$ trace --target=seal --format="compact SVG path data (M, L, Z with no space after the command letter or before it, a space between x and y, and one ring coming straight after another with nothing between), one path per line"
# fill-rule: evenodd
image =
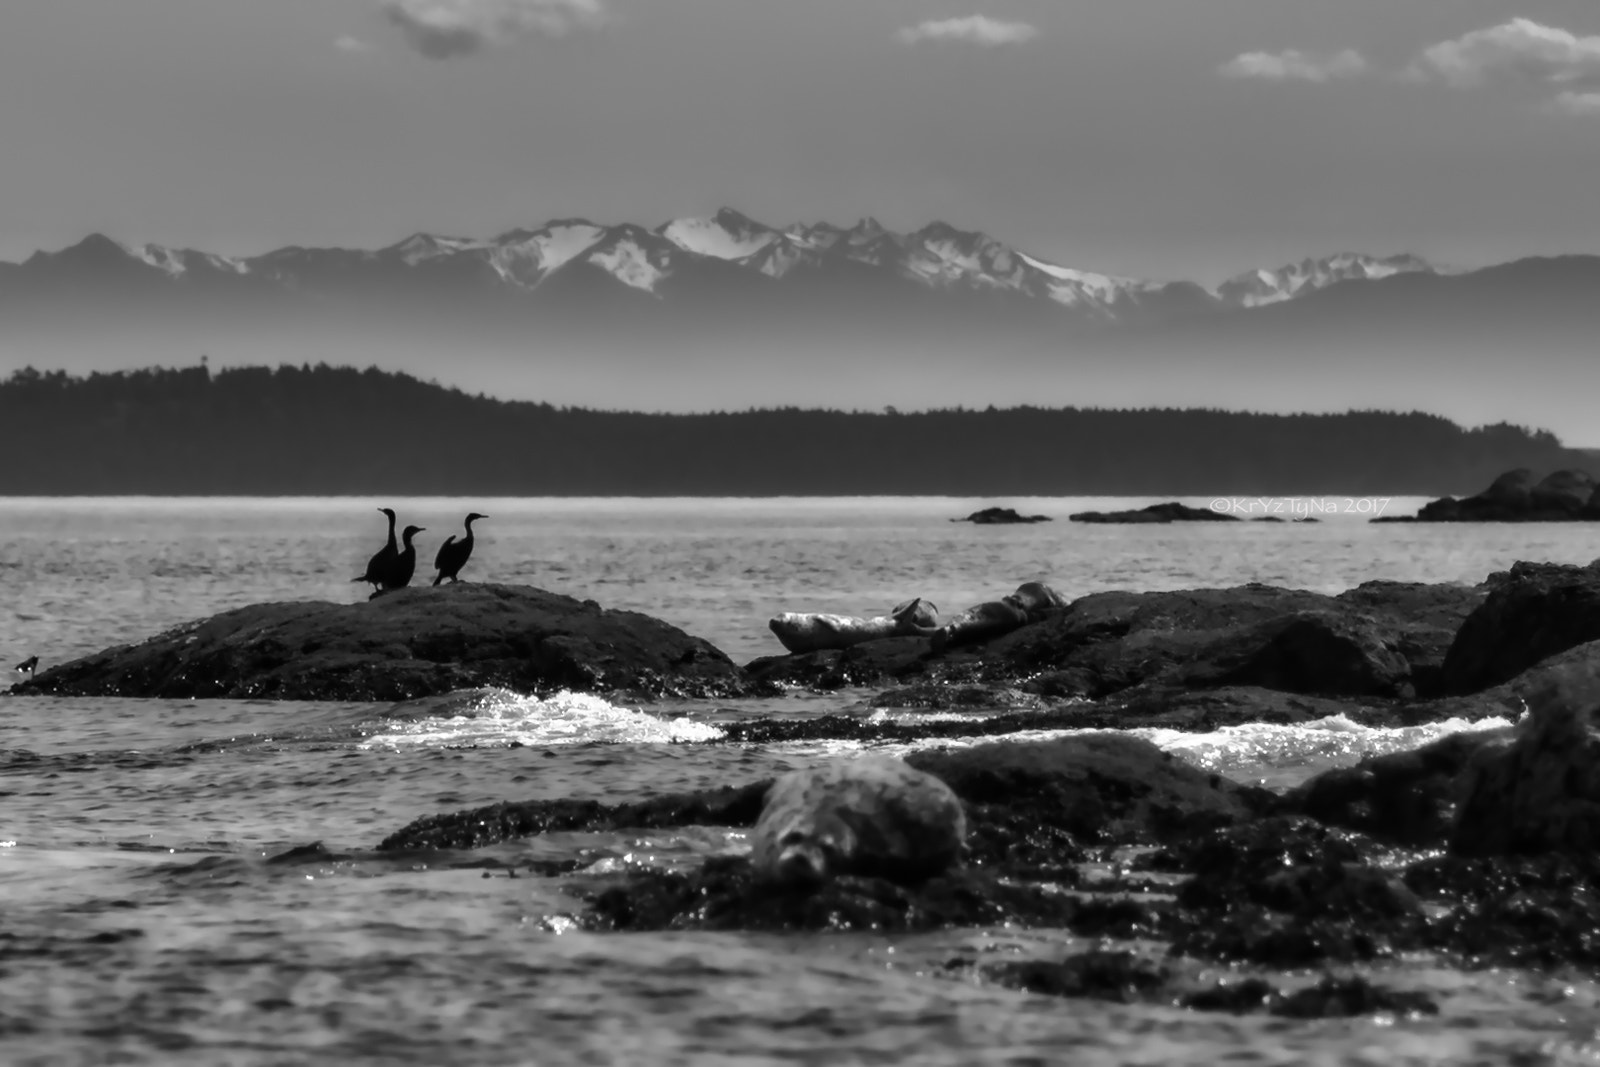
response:
M954 616L942 626L928 632L933 651L938 652L955 645L985 641L1042 619L1067 606L1067 601L1048 585L1040 582L1028 582L1018 587L1016 591L998 600L976 605Z
M789 653L799 653L830 649L843 649L863 642L899 636L925 636L938 625L938 611L936 606L920 597L896 606L889 615L869 618L819 613L783 613L769 620L769 627Z
M758 882L790 890L810 891L837 874L876 877L902 883L917 883L961 865L965 853L966 817L960 801L946 783L895 758L876 755L838 759L781 776L769 790L753 833L751 862Z

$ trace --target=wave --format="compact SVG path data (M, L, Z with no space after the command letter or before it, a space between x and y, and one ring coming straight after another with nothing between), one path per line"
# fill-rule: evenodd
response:
M609 703L601 697L562 691L545 698L525 696L499 687L467 690L403 703L388 711L383 731L371 734L359 747L366 750L441 747L499 746L514 745L541 746L607 743L650 744L720 740L724 735L720 728L685 717L667 718Z

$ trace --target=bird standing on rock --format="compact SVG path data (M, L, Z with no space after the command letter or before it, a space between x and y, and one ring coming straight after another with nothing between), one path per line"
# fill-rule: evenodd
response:
M459 572L469 559L472 553L474 545L473 522L480 519L485 519L489 516L473 512L465 517L465 537L457 543L454 535L449 536L436 554L435 565L438 572L432 584L437 587L446 577L453 583L457 581Z
M30 678L35 675L39 661L38 655L32 655L15 667L16 671L28 674Z
M384 574L393 565L399 554L395 533L396 517L394 510L389 508L378 508L380 512L386 515L388 520L388 537L385 546L372 556L363 575L352 580L356 582L367 582L373 585L375 592L381 590Z
M372 596L376 597L390 591L408 586L414 574L416 562L416 551L412 540L415 534L424 532L425 528L412 525L405 528L402 534L403 548L380 577L381 589Z

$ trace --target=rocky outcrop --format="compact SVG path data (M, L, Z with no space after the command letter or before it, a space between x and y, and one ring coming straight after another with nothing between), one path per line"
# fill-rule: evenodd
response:
M1600 637L1600 568L1518 562L1510 571L1491 577L1487 597L1462 623L1442 664L1440 683L1443 692L1469 693L1505 682L1545 659Z
M1424 505L1415 516L1378 517L1373 522L1519 522L1600 520L1600 485L1587 472L1569 469L1557 471L1537 482L1531 470L1517 469L1501 475L1484 492L1464 498L1444 497Z
M1507 743L1484 748L1476 754L1464 773L1461 804L1451 837L1452 852L1474 855L1561 852L1592 856L1600 849L1600 657L1572 657L1545 672L1542 683L1528 695L1529 714Z
M1051 517L1043 515L1021 515L1013 508L989 507L970 514L963 518L951 519L952 522L968 522L976 524L1028 524L1052 521Z
M523 586L460 583L431 588L405 588L363 603L292 602L249 606L185 625L137 644L117 647L56 667L14 688L17 693L177 698L206 697L375 701L401 700L479 686L500 686L528 693L564 688L579 691L619 691L643 696L674 695L728 696L747 693L750 688L737 666L712 645L653 618Z
M1168 502L1148 506L1144 508L1110 512L1082 512L1069 515L1069 521L1084 523L1126 524L1167 523L1182 521L1240 521L1239 516L1204 508L1196 508L1176 502Z
M1413 696L1429 691L1457 626L1482 599L1484 592L1461 586L1371 583L1337 596L1258 585L1222 590L1095 594L1078 599L1056 617L998 639L985 649L987 657L1019 675L1049 674L1060 694L1099 698L1141 685L1193 688L1256 686L1314 696Z
M1367 758L1355 766L1326 771L1291 792L1283 800L1284 809L1305 814L1324 824L1359 831L1381 840L1418 848L1441 848L1454 833L1463 789L1462 778L1469 764L1487 750L1509 744L1513 730L1509 720L1503 728L1452 734L1419 748Z
M915 638L896 638L837 652L757 659L745 668L755 680L820 688L913 681L926 678L978 677L995 684L1024 684L1045 696L1102 698L1138 686L1185 688L1256 686L1309 695L1406 697L1431 694L1458 626L1488 595L1483 588L1374 581L1336 596L1262 585L1166 592L1090 594L1063 607L1045 606L1032 621L1012 620L1019 628L989 638L975 628L964 641L941 645Z

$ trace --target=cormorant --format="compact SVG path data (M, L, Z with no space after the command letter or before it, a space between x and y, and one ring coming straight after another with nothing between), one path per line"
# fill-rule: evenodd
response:
M447 577L452 583L458 581L458 573L470 558L474 545L474 537L472 525L475 520L485 519L490 516L477 513L469 513L465 519L465 537L457 543L454 535L449 536L439 550L434 564L438 572L432 584L437 587Z
M389 508L377 509L388 517L388 536L386 545L372 556L363 575L351 580L357 582L367 582L373 585L375 591L380 588L385 571L394 564L399 552L395 532L396 516L394 510Z
M412 541L415 534L423 532L425 528L414 526L407 526L402 533L403 548L396 556L381 577L381 593L408 586L414 573L416 561L416 551Z
M39 660L38 655L33 655L16 666L16 670L20 672L25 672L31 676L35 675Z

